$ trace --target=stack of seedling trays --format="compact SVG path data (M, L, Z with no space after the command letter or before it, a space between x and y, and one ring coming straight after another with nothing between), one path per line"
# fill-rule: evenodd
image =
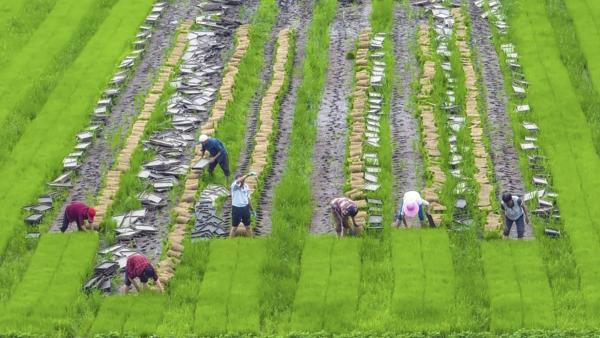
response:
M215 202L220 198L229 196L229 192L224 187L213 185L209 186L203 190L199 199L195 206L195 210L196 220L190 237L194 240L207 239L218 237L223 237L227 235L225 228L226 225L224 220L217 215L217 211L215 208Z

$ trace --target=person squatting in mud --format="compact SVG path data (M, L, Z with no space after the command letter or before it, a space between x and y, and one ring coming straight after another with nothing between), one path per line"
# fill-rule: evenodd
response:
M199 142L202 146L202 157L203 159L207 150L210 156L208 159L209 161L208 171L210 175L212 175L216 166L219 165L223 172L227 182L229 185L230 179L230 173L228 159L228 154L225 147L221 141L217 139L203 134L199 138Z
M401 222L404 226L408 229L407 218L413 218L416 216L418 216L422 228L425 224L425 218L426 210L430 203L423 199L417 191L409 191L404 194L403 198L402 203L395 217L394 226L399 227Z
M234 181L231 186L231 193L232 207L231 216L232 222L229 236L233 238L237 231L239 224L242 223L246 230L246 232L251 238L253 235L253 231L251 225L251 213L256 217L256 215L252 207L250 199L250 190L245 181L248 177L256 176L255 172L251 172L246 175L237 174Z
M530 222L529 221L527 210L522 200L517 196L515 196L507 192L502 193L501 207L505 221L505 227L503 232L503 236L505 239L509 236L513 223L516 223L517 231L517 235L519 239L524 237L525 228L525 224Z
M336 223L336 232L338 237L343 237L344 234L349 235L358 235L363 231L363 226L356 224L355 217L358 213L358 208L355 202L347 198L343 197L334 199L330 202L332 213ZM352 222L352 227L349 222L350 218Z
M147 283L150 278L154 279L156 285L160 292L164 292L163 286L159 279L155 269L144 255L137 253L127 257L124 280L123 292L128 293L132 284L138 292L147 287ZM137 283L136 279L138 277L143 286L141 286Z

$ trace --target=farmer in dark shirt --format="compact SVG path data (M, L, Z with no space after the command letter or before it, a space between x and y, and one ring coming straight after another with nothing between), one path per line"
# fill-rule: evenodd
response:
M501 207L503 211L504 216L505 220L505 228L503 234L506 239L508 237L513 224L516 223L517 228L517 232L518 238L523 238L526 223L529 223L529 221L526 208L522 200L518 196L514 196L506 191L502 196Z
M150 278L154 279L157 286L162 293L164 291L163 287L154 268L145 256L136 253L128 257L126 265L124 293L127 293L133 284L137 291L140 291L140 287L134 279L139 278L143 285L142 287L145 288L147 283Z
M228 183L229 183L230 172L228 162L228 155L226 150L224 146L218 139L210 137L206 135L200 135L199 141L202 145L202 157L204 157L206 151L208 151L210 155L209 159L210 163L208 168L209 174L213 175L212 174L217 164L221 167L226 178Z
M91 224L92 224L96 213L94 208L89 207L85 204L80 202L72 202L66 207L63 219L63 224L60 230L64 233L68 227L72 222L76 222L79 231L85 231L83 227L85 219L87 220L91 229Z

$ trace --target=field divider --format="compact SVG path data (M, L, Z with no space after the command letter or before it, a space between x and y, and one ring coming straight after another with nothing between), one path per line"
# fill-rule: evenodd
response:
M269 164L272 159L269 158L272 151L269 151L273 144L272 140L276 130L276 111L285 88L291 74L286 70L286 66L289 62L292 48L290 39L292 32L290 28L284 28L277 34L277 47L273 69L273 73L271 83L262 100L259 113L259 120L260 124L254 138L255 145L251 157L250 171L255 172L258 180L250 180L246 183L252 191L258 191L260 188L261 179L264 175Z
M368 57L371 29L365 29L359 33L355 64L356 70L356 78L355 87L352 96L352 109L349 115L351 128L348 144L349 144L348 156L349 174L348 180L349 188L345 195L356 202L360 210L355 219L358 224L365 224L367 220L367 214L365 210L367 206L366 198L364 193L365 185L365 179L364 175L365 163L363 159L364 147L364 135L366 128L366 123L365 112L367 105L367 93L369 86L369 71L368 73L369 61Z
M121 151L116 159L114 168L108 171L106 175L106 183L104 188L99 195L95 208L96 210L96 225L102 224L105 216L119 188L122 174L130 169L130 163L133 153L140 142L149 119L160 98L159 92L162 92L169 78L175 70L177 62L182 57L186 47L187 39L186 34L192 26L192 21L187 20L178 27L179 34L167 61L160 69L159 74L159 80L154 84L144 102L142 112L138 115L137 119L133 124L131 133L125 142L125 146Z
M460 9L456 8L451 11L457 25L456 34L456 42L461 58L462 67L465 75L466 101L465 111L470 123L470 134L473 145L474 162L476 171L474 177L479 186L479 191L477 199L477 206L480 211L487 212L486 221L484 226L486 231L497 231L502 225L502 220L498 212L492 209L492 204L491 197L494 191L494 187L488 175L491 171L489 164L491 160L486 148L484 141L484 132L482 119L479 113L478 104L479 91L477 85L477 75L474 69L472 55L468 41L467 30L465 23L465 19Z
M434 106L432 102L432 97L436 68L431 51L431 40L429 26L425 24L420 24L418 32L418 42L421 56L424 61L421 77L419 81L420 86L420 90L417 96L417 106L421 121L421 137L424 147L426 167L426 171L431 174L432 181L431 185L423 188L423 196L430 204L430 209L432 212L432 216L436 224L440 224L442 220L442 216L446 209L441 203L439 194L446 181L446 176L441 164L443 160L442 155L439 149L439 130L435 123Z
M168 236L168 246L181 248L181 251L167 251L166 257L160 261L158 269L159 278L163 284L168 283L174 274L175 266L179 263L183 248L183 241L187 225L194 216L192 209L199 186L202 172L196 171L190 171L186 177L183 186L184 186L181 199L173 210L176 216L175 223ZM202 134L213 135L220 121L224 116L227 105L233 98L233 90L239 65L249 46L249 25L241 25L236 32L236 38L237 44L234 52L225 69L221 86L219 90L218 98L213 107L209 118L200 128ZM197 163L202 157L202 149L201 145L197 145L194 149L194 156L191 163Z

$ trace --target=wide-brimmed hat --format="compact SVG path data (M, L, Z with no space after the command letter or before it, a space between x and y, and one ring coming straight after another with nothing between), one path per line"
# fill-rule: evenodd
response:
M419 206L417 202L415 201L412 201L404 203L403 208L403 212L405 216L409 217L413 217L417 215L419 211Z

